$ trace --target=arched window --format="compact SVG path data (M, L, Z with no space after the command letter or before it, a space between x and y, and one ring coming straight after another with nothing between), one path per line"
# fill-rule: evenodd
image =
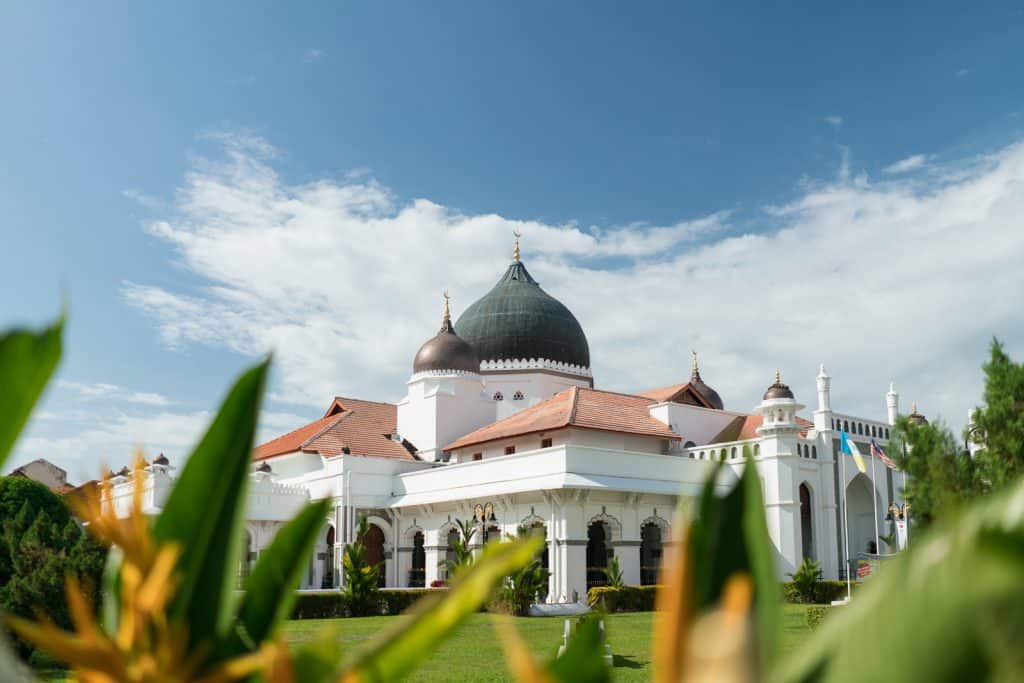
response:
M607 545L610 535L608 527L601 521L593 521L588 528L588 537L586 549L586 579L587 589L597 586L603 586L607 584L607 577L604 571L607 567L608 560L611 549Z
M657 523L649 522L643 525L641 532L640 561L641 585L655 585L657 582L658 568L660 564L662 553L662 529Z
M524 394L520 391L516 391L513 396L512 400L516 401L520 401L524 399Z
M807 485L802 483L799 487L800 513L801 523L802 554L804 558L815 559L816 555L813 542L812 506L811 501L811 492Z
M502 392L498 391L493 396L493 400L496 401L503 401L504 399Z
M410 588L423 588L425 585L425 564L424 533L418 532L413 536L412 564L409 575L409 579L408 583Z
M885 438L888 439L890 435L889 428L886 428L885 431Z
M460 541L460 535L458 530L454 527L449 530L447 537L447 545L445 553L445 557L444 570L446 579L450 577L450 568L455 566L458 561L458 555L455 548L456 543Z
M700 451L698 460L699 459L703 460L705 457L705 453L704 451Z
M737 449L736 447L732 447L731 451L730 456L731 459L735 460L737 456Z
M755 444L753 452L754 452L754 456L758 456L760 453L760 449L759 444Z
M843 420L843 431L845 431L849 432L850 430L848 421Z
M817 453L816 446L812 446L812 459L817 459Z
M875 437L876 435L876 429L874 425L870 425L870 433L871 437Z

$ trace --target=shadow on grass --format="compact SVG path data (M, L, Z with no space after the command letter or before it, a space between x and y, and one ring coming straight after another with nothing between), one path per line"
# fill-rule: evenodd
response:
M636 661L630 657L614 654L613 655L613 667L616 668L641 669L645 668L645 664Z

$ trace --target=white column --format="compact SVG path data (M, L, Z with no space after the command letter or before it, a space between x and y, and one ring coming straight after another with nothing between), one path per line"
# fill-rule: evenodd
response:
M894 390L893 384L891 382L890 385L889 390L886 395L888 421L890 425L895 425L898 414L898 404L899 396Z

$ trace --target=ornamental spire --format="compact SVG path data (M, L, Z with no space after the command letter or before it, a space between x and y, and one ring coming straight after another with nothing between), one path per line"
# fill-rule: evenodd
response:
M699 370L697 352L691 349L692 357L691 379L700 379L700 375Z
M450 306L449 308L450 297L448 292L446 288L443 293L444 303L444 307L443 322L447 323L450 322Z
M518 228L513 229L513 234L515 238L514 243L514 249L513 256L514 262L520 262L520 251L519 238L521 237L521 233Z
M775 383L777 384L781 384L781 379L780 370L777 368L775 375Z

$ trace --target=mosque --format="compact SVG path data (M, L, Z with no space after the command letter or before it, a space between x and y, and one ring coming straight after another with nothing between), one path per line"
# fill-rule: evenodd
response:
M817 376L817 404L810 417L778 373L752 411L731 406L702 378L695 353L689 379L677 378L667 386L624 393L595 388L587 335L570 310L542 288L521 260L517 237L513 260L495 286L452 322L447 297L439 331L415 352L405 396L396 404L338 396L330 400L322 418L256 447L246 529L248 553L240 571L244 573L271 541L276 530L310 500L330 499L332 505L302 587L310 590L338 587L343 546L353 541L363 517L370 523L363 540L371 562L382 563L381 584L390 587L441 586L458 520L476 520L475 548L524 528L547 538L541 561L550 572L549 602L574 602L605 581L604 568L616 557L626 584L655 584L662 547L668 540L679 499L696 497L717 460L727 464L716 486L729 491L742 467L745 448L753 455L762 484L766 518L781 580L807 556L820 562L825 579L847 576L846 526L850 556L867 550L888 551L877 539L889 528L884 518L891 503L900 503L903 474L870 457L870 441L885 446L898 412L898 396L889 388L886 420L871 420L832 410L829 377L823 366ZM149 467L153 474L146 504L158 511L176 474L164 458ZM851 435L867 461L867 475L851 463L840 464L839 429ZM128 480L115 483L115 496L123 499ZM840 501L845 497L849 523L844 525Z

